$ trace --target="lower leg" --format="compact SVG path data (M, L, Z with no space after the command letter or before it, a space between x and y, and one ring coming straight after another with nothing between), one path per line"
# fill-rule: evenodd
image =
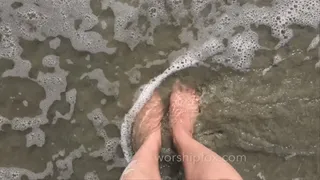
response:
M122 175L121 180L160 180L159 166L158 161L158 157L161 146L161 134L159 137L158 133L154 133L148 137L139 149L134 156L132 160L125 170Z
M160 123L163 116L163 105L159 93L155 92L149 101L145 105L138 114L134 121L132 139L133 150L136 152L132 160L125 170L122 175L121 180L161 180L160 176L158 160L158 156L160 151L161 145L161 132Z
M174 141L176 147L179 153L182 158L186 176L186 180L191 180L195 179L204 180L210 179L215 180L223 179L236 180L242 180L241 176L236 172L236 170L221 157L217 154L204 146L192 138L194 124L199 113L199 97L196 93L194 89L189 88L183 85L178 81L173 85L173 91L170 98L170 121L172 129Z
M185 169L186 179L191 180L195 179L204 180L210 179L217 180L225 179L232 180L242 180L241 176L237 173L235 169L221 157L217 154L198 142L192 138L192 134L183 130L174 129L173 133L175 145L178 150L179 154L182 156L184 169Z

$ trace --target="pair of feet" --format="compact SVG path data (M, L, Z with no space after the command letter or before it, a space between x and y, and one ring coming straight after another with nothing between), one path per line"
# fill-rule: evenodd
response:
M173 135L178 134L182 132L187 133L192 136L194 124L199 113L200 97L196 94L195 90L182 84L180 81L176 81L173 87L172 92L170 98L170 107L169 114L170 124L172 129ZM150 99L144 106L138 114L134 121L133 132L133 148L136 152L142 144L149 138L152 138L156 140L160 140L158 145L160 146L161 142L161 128L160 124L164 114L164 106L161 99L159 94L156 90Z

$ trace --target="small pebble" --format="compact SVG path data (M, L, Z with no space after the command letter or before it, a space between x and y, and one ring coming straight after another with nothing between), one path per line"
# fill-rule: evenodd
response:
M90 61L90 55L87 55L85 58L85 60Z
M25 100L22 102L25 107L29 106L28 105L28 101Z
M67 64L74 64L70 59L66 59Z
M101 99L100 103L103 105L105 105L107 101L106 99Z

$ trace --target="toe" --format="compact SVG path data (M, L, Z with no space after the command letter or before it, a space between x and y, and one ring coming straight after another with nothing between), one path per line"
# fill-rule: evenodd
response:
M184 92L188 92L189 87L187 85L181 84L181 91Z
M160 94L158 90L155 90L151 98L151 101L160 101L161 99Z
M178 92L182 90L182 85L180 81L181 80L176 80L176 81L173 85L173 89L172 87L173 91L174 92Z
M182 92L190 94L195 94L195 89L192 88L187 85L186 85L182 83L181 82L180 80L176 80L176 81L173 86L173 92Z
M152 96L148 102L147 101L147 105L157 107L161 107L163 106L162 101L160 94L157 90L155 90Z
M186 92L189 94L196 94L195 89L190 87L186 87Z

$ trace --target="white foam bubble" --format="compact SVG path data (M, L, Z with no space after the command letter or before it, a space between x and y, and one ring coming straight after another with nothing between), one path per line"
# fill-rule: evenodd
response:
M15 65L14 68L15 73L10 73L10 71L6 71L2 76L11 76L15 77L17 76L26 78L31 80L37 83L44 88L46 95L45 99L42 100L39 105L41 110L42 110L41 114L34 117L16 117L11 120L5 120L0 121L0 129L3 124L10 124L12 129L15 130L23 131L29 128L31 128L36 131L33 131L26 136L27 142L27 146L35 145L42 146L45 140L45 135L43 131L39 129L40 125L48 124L49 120L47 118L47 113L49 109L53 102L57 100L61 100L61 93L65 91L67 84L66 77L69 73L59 67L59 56L49 55L43 58L42 62L43 66L48 67L54 68L54 72L47 73L39 72L37 79L32 79L27 75L32 65L23 66ZM20 63L26 62L27 65L31 63L28 61L21 61L16 61ZM68 96L71 102L73 103L75 99ZM74 90L72 90L70 94L74 94Z
M105 161L113 160L116 155L117 146L119 145L119 138L110 138L109 140L105 142L104 147L98 150L94 151L90 153L90 156L95 157L100 157Z
M25 107L29 106L28 105L28 101L24 100L22 101L24 102L22 102Z
M56 38L52 39L49 43L50 48L54 49L54 50L58 48L60 46L61 40L59 38Z
M10 124L10 123L9 119L6 118L0 115L0 131L2 131L2 126L6 124Z
M10 121L11 127L14 131L15 130L23 131L29 128L37 128L41 125L48 123L48 119L44 116L43 115L39 115L35 117L16 117L14 118Z
M163 22L169 22L169 16L166 10L164 1L152 0L143 0L139 2L139 6L137 7L132 6L126 3L117 2L111 1L107 3L112 10L115 16L115 21L114 30L115 34L114 38L119 41L127 43L132 51L140 42L146 42L147 44L154 45L153 39L153 35L155 28ZM143 18L147 18L147 22L144 21Z
M109 125L109 120L105 117L101 110L101 109L98 108L98 109L93 110L91 113L87 114L88 119L92 122L95 128L102 128L106 126L108 123Z
M274 47L277 49L286 44L293 36L293 31L289 27L290 25L295 24L317 28L320 21L320 2L317 0L306 1L302 0L301 1L289 0L276 0L272 2L272 8L268 7L258 8L254 6L250 6L250 8L244 9L245 15L251 15L251 19L246 19L248 24L252 24L253 22L257 24L263 24L271 27L272 31L272 35L280 40L278 44ZM262 10L263 13L259 12Z
M113 11L115 15L115 19L114 30L115 33L114 38L119 41L122 42L126 42L131 49L133 49L139 42L143 40L142 34L140 32L137 21L139 16L139 10L136 8L125 3L117 2L113 3L112 2L111 8ZM132 25L128 26L129 22Z
M69 155L64 158L66 159L60 159L55 162L57 169L59 173L59 176L56 178L59 180L65 180L70 179L72 174L74 173L73 166L73 160L81 158L83 153L86 153L86 150L82 144L78 149L76 149L69 153Z
M307 49L307 51L309 51L316 48L318 45L320 41L320 35L319 34L314 38L313 39Z
M237 70L244 71L248 70L250 68L252 60L254 56L254 52L260 48L260 46L258 42L258 34L252 31L245 31L245 32L237 34L230 39L230 42L228 47L225 52L221 55L212 58L214 62L216 62L224 65L225 66L233 68Z
M90 61L91 57L89 54L85 57L85 60Z
M40 108L43 112L47 112L49 108L55 100L61 100L61 98L60 93L64 92L66 88L67 85L66 80L66 74L68 74L64 71L62 71L58 74L59 73L47 73L45 74L41 72L38 75L37 82L44 88L46 95L46 99L42 100L40 103Z
M7 180L19 180L23 177L21 176L26 176L29 180L33 180L44 179L49 176L52 176L53 174L53 166L52 162L48 162L44 171L39 173L35 173L29 170L21 168L15 167L7 167L9 168L4 167L0 167L0 179Z
M82 78L87 77L90 79L93 79L98 81L98 82L97 86L99 90L103 93L108 96L118 96L119 92L119 89L120 85L118 81L112 82L111 82L106 78L102 69L94 69L94 70L88 73L83 74L80 79L84 79Z
M273 61L273 65L277 65L278 64L284 60L279 54L278 54L274 56Z
M107 22L103 20L99 23L101 24L101 27L104 31L107 27Z
M66 59L67 64L74 64L72 60L68 59Z
M182 0L166 0L167 5L170 7L172 16L177 22L179 24L180 24L180 20L189 14L188 13L188 12L184 5L184 1Z
M105 105L107 102L107 100L105 99L101 99L100 103L103 105Z
M315 68L316 70L320 70L320 57L318 57L319 59L319 61L315 64ZM320 47L318 47L318 54L320 54ZM0 118L1 118L1 117L0 116Z
M26 147L31 147L33 145L37 145L35 146L42 147L44 145L45 141L45 133L39 128L33 128L31 132L30 133L26 135Z
M320 69L320 59L315 65L316 70L317 69Z
M117 149L120 143L120 139L116 137L112 138L107 136L107 134L104 128L106 126L109 124L113 124L113 123L108 120L100 109L98 108L99 109L94 109L92 112L87 114L88 119L92 122L95 129L96 129L97 135L103 138L104 140L104 146L101 148L90 153L89 155L93 157L101 157L104 161L108 162L109 160L113 160L113 164L108 166L109 168L108 167L109 170L115 167L125 167L126 164L124 158L118 156L117 151ZM118 124L114 124L116 125L118 126Z
M113 54L116 50L116 48L108 48L106 47L107 41L103 39L101 35L95 32L77 32L75 36L72 36L71 41L72 45L76 50L81 51L88 51L92 53L104 52L108 54Z
M140 81L141 76L141 72L139 71L137 67L135 67L126 72L125 73L128 77L130 82L133 84L138 84Z
M125 159L124 158L120 158L117 156L116 155L113 159L113 163L112 164L108 164L107 167L107 171L109 171L113 169L114 168L123 168L127 166L127 163Z
M65 149L64 149L62 150L61 150L57 153L53 155L52 156L52 160L55 161L58 157L62 157L65 156Z
M99 178L96 172L94 171L90 172L87 172L84 177L84 180L99 180Z
M111 4L115 2L115 0L101 0L101 9L104 10L105 10L109 7L110 7Z
M194 17L196 19L200 18L201 14L201 13L204 9L210 5L210 6L214 6L213 2L215 1L207 0L192 0L191 3L191 13Z
M59 57L54 55L48 55L44 57L42 61L43 66L48 67L55 68L59 67Z
M69 112L68 112L64 115L63 116L60 112L56 111L55 116L52 121L52 124L54 124L58 121L57 120L61 118L62 119L69 120L71 119L74 112L74 108L75 108L77 92L76 89L72 89L67 92L66 93L66 102L69 103L70 107Z
M18 58L13 60L14 61L14 65L13 69L6 70L2 75L2 77L13 77L28 78L29 76L29 72L31 68L32 67L30 62L27 60L20 59L19 56Z
M145 13L145 14L149 20L149 21L153 27L154 28L159 25L160 25L161 21L167 21L168 19L168 14L165 7L165 1L151 0L144 0L140 1L140 13ZM144 7L146 7L146 11L145 9Z
M40 1L35 4L33 0L27 0L23 2L23 6L14 9L11 7L12 1L3 1L0 8L1 10L0 34L5 35L0 42L0 57L3 57L11 59L18 58L22 51L18 41L20 37L29 41L36 40L43 41L48 37L53 37L62 36L70 39L74 48L80 51L88 51L92 53L103 52L111 54L115 52L115 48L106 48L107 41L102 38L102 36L95 32L89 30L93 28L93 26L99 23L97 17L92 12L90 5L90 0L72 1L59 1L59 4L56 0ZM54 49L58 47L59 39L55 39L50 42L50 46ZM81 23L78 29L75 29L75 20L81 20Z

